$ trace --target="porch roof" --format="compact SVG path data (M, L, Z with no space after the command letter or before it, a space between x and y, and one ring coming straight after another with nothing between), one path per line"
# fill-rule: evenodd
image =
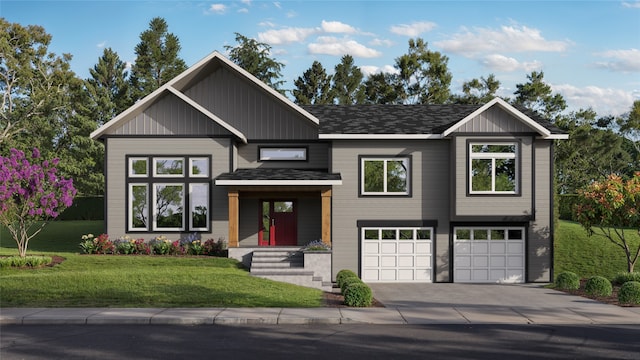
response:
M282 168L253 168L251 169L238 169L234 172L224 173L218 176L215 180L215 185L275 185L297 185L316 186L343 185L340 173L331 173L321 170L294 169Z

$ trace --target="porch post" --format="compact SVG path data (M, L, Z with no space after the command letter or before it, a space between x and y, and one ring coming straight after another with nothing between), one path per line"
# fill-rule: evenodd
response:
M228 204L229 230L228 237L229 235L228 247L234 247L234 248L239 246L239 193L237 190L233 190L229 189L228 194Z
M332 189L321 190L321 194L322 226L322 242L328 245L331 245L331 205Z

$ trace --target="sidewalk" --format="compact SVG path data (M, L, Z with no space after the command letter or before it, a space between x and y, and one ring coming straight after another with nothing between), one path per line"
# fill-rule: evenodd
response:
M602 306L579 306L574 308L512 307L499 306L431 307L427 306L372 308L339 308L333 307L311 308L6 308L0 309L0 325L17 324L29 325L78 324L96 325L101 324L142 324L192 325L294 324L497 324L537 324L541 325L580 324L640 324L640 308L623 308L612 305L600 304Z

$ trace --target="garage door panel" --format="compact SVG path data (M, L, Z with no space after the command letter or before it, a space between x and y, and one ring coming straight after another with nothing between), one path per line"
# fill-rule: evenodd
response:
M410 243L402 242L398 244L398 253L401 254L414 254L414 247L413 243Z
M416 254L431 254L431 241L420 241L415 244Z
M365 243L363 248L365 254L378 254L380 251L379 247L379 243L375 242L368 242L366 243Z
M381 281L392 281L397 280L397 275L396 277L397 270L395 269L382 269L380 272L381 275L380 278Z
M432 262L431 256L416 256L415 259L415 264L417 267L426 268L430 267L430 266Z
M454 255L454 282L486 282L490 283L515 282L524 282L525 264L524 248L525 250L524 236L526 232L524 228L515 227L460 227L454 229ZM465 237L458 241L457 236Z
M415 280L418 281L432 281L431 274L431 269L429 268L417 268L415 272L416 275Z
M379 257L377 256L365 256L364 259L364 263L366 267L378 267L379 265Z
M402 269L398 270L398 280L405 281L410 281L415 280L414 271L414 269Z
M384 254L396 254L397 252L397 245L398 244L394 243L384 242L386 243L382 243L381 249L381 253Z
M398 256L398 266L401 267L411 267L411 268L415 267L415 261L414 256Z
M397 267L396 256L382 256L381 259L381 265L383 268L386 267Z
M375 269L365 269L362 273L363 281L375 281L379 279L379 270Z

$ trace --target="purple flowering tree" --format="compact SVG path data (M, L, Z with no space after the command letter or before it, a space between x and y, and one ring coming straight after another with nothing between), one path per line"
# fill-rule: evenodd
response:
M71 205L76 194L72 179L65 179L57 175L58 158L50 161L42 159L38 149L34 148L30 159L21 151L11 148L9 157L0 156L0 222L7 228L18 245L19 255L22 257L26 256L28 242L43 229L47 221L55 218L65 209Z

